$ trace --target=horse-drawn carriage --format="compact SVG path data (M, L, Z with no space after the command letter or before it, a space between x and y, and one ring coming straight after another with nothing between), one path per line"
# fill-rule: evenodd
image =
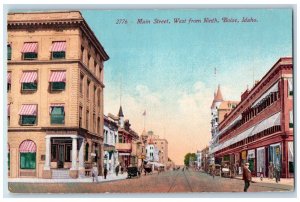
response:
M151 166L147 165L145 166L144 167L144 172L146 176L147 172L149 175L151 172L151 175L153 171L152 170L152 166L150 165Z
M127 178L138 177L140 177L140 173L141 174L137 167L128 167L127 170L127 174L128 174Z

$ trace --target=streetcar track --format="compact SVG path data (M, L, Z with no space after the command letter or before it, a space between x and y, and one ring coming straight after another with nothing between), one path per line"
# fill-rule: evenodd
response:
M180 172L180 170L177 170L177 174L174 179L168 191L169 193L175 184L175 182Z
M186 180L191 191L192 192L193 192L192 188L190 184L189 180L188 180L186 175L185 172L183 172ZM189 173L190 175L190 172L191 171L187 170Z

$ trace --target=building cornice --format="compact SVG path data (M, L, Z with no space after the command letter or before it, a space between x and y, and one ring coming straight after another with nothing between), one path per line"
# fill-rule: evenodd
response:
M248 93L247 97L239 102L235 109L231 110L226 118L220 123L219 124L219 128L226 126L224 124L224 123L235 115L239 115L241 113L236 113L241 110L243 105L254 97L254 95L258 93L279 71L285 68L291 68L289 67L293 66L292 59L294 58L288 57L283 57L285 58L280 58L272 67L263 77Z
M13 19L8 19L7 26L8 30L17 29L27 29L46 28L59 29L67 27L76 27L80 28L83 33L85 33L86 37L92 42L95 48L99 53L103 61L106 61L110 58L99 41L92 30L82 16L80 12L79 11L80 17L78 16L72 18L62 19L37 19L29 20L24 17L22 19L14 20L12 16L11 18ZM36 13L20 13L20 16L21 15L32 14L30 15L38 14ZM9 16L9 17L14 15L12 12ZM15 13L15 15L18 15L19 13ZM43 13L46 14L47 12ZM58 11L57 14L59 13Z

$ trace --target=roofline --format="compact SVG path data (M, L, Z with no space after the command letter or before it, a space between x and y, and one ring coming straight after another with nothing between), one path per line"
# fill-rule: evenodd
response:
M90 41L94 42L94 46L97 51L98 51L100 55L102 60L105 61L109 60L109 57L99 40L97 38L93 31L88 24L82 15L82 14L80 11L76 10L73 10L69 11L48 11L26 12L16 12L8 13L8 15L23 14L36 14L55 13L70 13L74 12L79 13L80 17L80 18L61 19L62 20L57 19L51 20L52 19L44 20L20 20L12 21L14 20L7 21L7 25L9 25L10 21L12 23L17 22L32 23L36 22L36 23L44 21L51 22L65 21L66 22L70 21L74 21L74 20L78 22L78 21L83 22L78 25L78 26L86 35L86 37L90 39ZM17 26L19 25L14 25Z
M248 93L247 97L243 100L240 101L236 107L232 110L230 112L227 117L228 118L223 119L222 122L220 122L218 126L220 127L224 122L225 121L226 121L230 118L232 118L228 116L234 116L231 114L234 114L243 102L247 100L247 99L251 94L257 90L257 89L261 84L264 79L268 77L271 72L275 70L274 69L279 63L285 61L283 60L287 60L291 59L292 61L291 65L292 64L293 66L293 57L289 56L287 57L280 57L277 61L267 72L259 81L258 83L254 85L254 86Z

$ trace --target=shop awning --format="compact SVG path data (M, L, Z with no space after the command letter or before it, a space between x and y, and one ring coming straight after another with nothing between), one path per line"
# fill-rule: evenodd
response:
M253 103L251 107L252 108L253 108L258 104L271 93L276 92L278 92L278 83L277 81L274 85L261 96L260 97L260 98Z
M280 125L280 112L277 113L266 119L262 121L256 125L255 126L255 127L251 135L249 136L252 136L269 128L275 126Z
M130 156L130 153L120 153L117 155L122 156Z
M51 74L49 81L50 82L66 82L66 71L52 71Z
M26 72L23 72L22 76L20 80L20 83L35 83L37 80L37 72L35 71L29 72L30 71Z
M36 47L38 47L38 43L36 42L32 42L28 43L24 43L23 47L21 51L23 53L36 53L38 52L38 48Z
M62 103L52 103L53 104L50 104L49 112L51 115L53 108L54 107L64 107L64 104Z
M60 41L62 42L53 42L51 49L51 52L61 52L66 51L66 42L64 41Z
M22 153L32 153L36 152L36 146L34 142L29 140L25 140L27 141L23 141L19 148L19 152Z
M7 83L11 84L11 72L7 72Z
M27 115L36 116L37 114L37 105L35 105L25 104L24 106L23 104L19 112L19 115Z

